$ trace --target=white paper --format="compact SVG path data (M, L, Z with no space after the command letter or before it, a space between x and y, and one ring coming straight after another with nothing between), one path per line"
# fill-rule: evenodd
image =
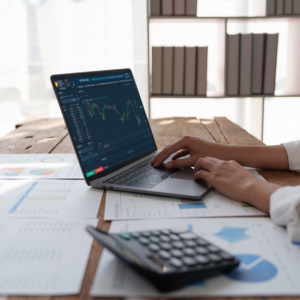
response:
M22 179L26 178L30 179L34 178L43 179L84 179L76 155L74 154L0 154L0 179Z
M178 199L149 195L121 192L107 191L106 197L105 214L104 220L138 219L145 218L174 218L197 217L213 217L236 216L261 216L266 214L258 209L247 204L234 201L222 195L216 191L211 192L200 201L190 201ZM255 169L248 169L251 173L262 180L264 180L262 176L259 175Z
M85 226L89 224L95 226L98 220L49 220L27 219L1 219L0 224L0 294L5 295L59 295L76 294L80 292L93 240L89 234L85 231Z
M0 217L26 217L59 218L63 217L80 218L96 218L103 194L102 190L89 187L84 181L80 180L0 180Z
M227 296L300 295L300 287L299 283L300 273L300 247L290 242L284 228L274 225L269 218L216 218L212 219L186 219L114 221L109 232L133 231L185 227L240 258L242 262L238 269L228 275L222 275L196 283L179 291L169 294L161 294L145 279L105 249L101 259L91 291L92 296L147 296L174 297Z

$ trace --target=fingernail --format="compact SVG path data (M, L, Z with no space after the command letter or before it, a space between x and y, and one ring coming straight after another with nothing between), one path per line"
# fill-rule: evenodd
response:
M173 164L170 162L169 161L166 165L166 168L170 169L173 168Z

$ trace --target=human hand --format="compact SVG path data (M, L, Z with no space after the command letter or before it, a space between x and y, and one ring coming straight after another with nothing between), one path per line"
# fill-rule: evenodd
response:
M179 150L182 150L177 153L171 158L174 160L166 164L166 167L170 169L174 168L178 168L189 167L195 166L196 162L201 158L209 155L212 156L215 154L221 153L222 149L225 145L220 144L200 138L194 135L188 135L169 145L156 156L151 162L154 167L158 167L171 155ZM190 157L184 159L176 160L179 158L188 155L189 153Z
M258 179L235 161L224 161L210 157L208 157L199 159L194 168L194 180L203 179L221 193L235 201L248 203L260 208L263 212L269 213L270 199L271 194L281 187L280 186Z

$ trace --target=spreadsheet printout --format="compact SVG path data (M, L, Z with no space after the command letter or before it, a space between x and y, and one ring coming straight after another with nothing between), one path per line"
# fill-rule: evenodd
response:
M290 241L284 228L273 224L270 218L261 217L257 218L201 218L154 220L137 220L113 221L109 231L114 233L172 228L186 228L213 243L237 257L241 261L240 266L228 273L193 283L189 286L176 292L165 294L159 293L144 277L132 270L129 266L105 249L100 260L91 291L92 296L115 297L136 297L140 296L151 297L185 297L218 296L222 297L235 296L259 296L300 295L299 279L300 275L300 245L295 245Z
M0 179L84 179L82 173L79 163L75 154L0 154Z
M87 220L65 219L46 220L36 219L0 219L0 295L59 295L76 294L80 292L81 287L93 240L85 231L85 225L97 226L98 220L94 219Z
M0 180L0 217L22 217L57 218L65 217L78 218L96 218L102 198L103 191L99 189L94 189L86 185L85 181L81 180Z
M234 201L222 195L214 190L204 197L204 199L199 201L190 201L159 196L148 195L113 191L107 191L106 198L105 213L104 220L110 220L134 219L149 218L174 218L197 217L214 217L237 216L257 216L266 215L262 211L248 204ZM255 169L248 169L251 173L262 180L264 180L262 176L259 175Z

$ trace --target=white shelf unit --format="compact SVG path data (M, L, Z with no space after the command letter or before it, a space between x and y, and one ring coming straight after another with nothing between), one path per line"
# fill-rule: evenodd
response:
M148 27L148 65L149 103L149 116L151 119L151 99L159 98L168 101L183 99L183 101L197 99L200 101L204 99L228 99L232 98L241 99L255 99L255 106L258 114L251 112L255 117L255 122L261 123L255 125L255 135L263 141L264 129L264 108L265 98L282 97L282 98L295 97L300 97L300 84L296 81L300 76L300 29L300 15L264 16L248 16L226 17L212 16L208 17L188 16L150 16L150 0L148 0L148 9L147 13ZM247 33L251 32L256 33L275 33L279 32L279 38L275 95L270 95L228 96L226 92L226 51L227 47L226 38L226 34ZM208 46L208 90L206 96L168 95L159 95L151 93L152 60L152 46ZM215 39L214 46L210 46L205 40L201 42L202 37L192 38L193 32L193 27L198 27L199 32L203 32L203 28L210 28L214 32L209 39ZM284 76L283 81L285 82L283 90L280 84L280 76ZM280 35L280 33L285 30L285 34ZM281 36L287 37L280 40ZM156 38L159 34L160 38ZM213 84L214 88L210 88Z

